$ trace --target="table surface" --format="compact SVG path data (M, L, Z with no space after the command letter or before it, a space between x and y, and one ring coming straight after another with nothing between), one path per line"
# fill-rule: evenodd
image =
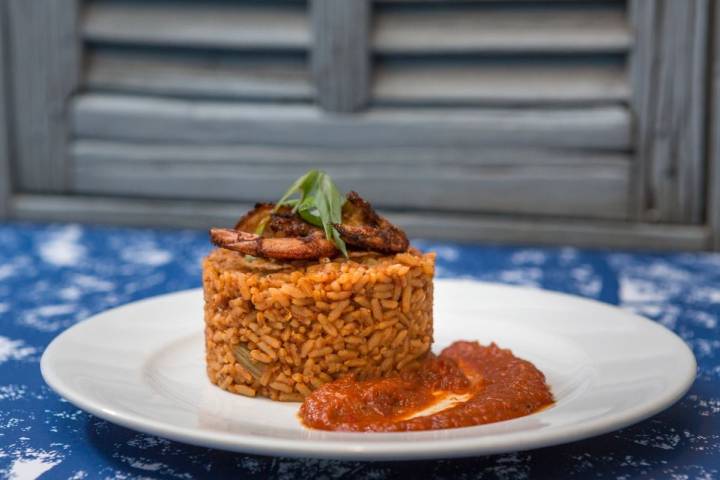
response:
M720 477L720 266L720 255L704 253L639 253L556 248L477 246L415 241L420 248L437 251L438 277L462 277L556 290L616 304L657 321L679 334L693 349L699 364L698 378L688 394L674 406L652 418L620 431L567 445L501 455L449 460L402 462L366 462L279 458L239 454L190 446L128 430L91 416L61 399L43 383L38 362L46 345L61 331L105 309L150 296L200 286L200 260L210 249L205 231L165 230L0 223L0 478L151 478L174 479L207 478L358 478L379 480L389 478L651 478L704 479Z

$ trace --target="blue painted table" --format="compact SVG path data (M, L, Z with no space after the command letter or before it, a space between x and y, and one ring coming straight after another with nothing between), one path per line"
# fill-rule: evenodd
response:
M39 372L39 359L45 346L64 329L100 311L141 298L200 285L200 260L210 249L205 232L182 230L154 230L0 223L0 478L153 478L172 479L209 478L351 478L374 479L397 478L647 478L706 479L720 477L720 254L688 253L637 253L581 250L572 248L529 248L473 246L417 241L418 246L438 252L438 277L462 277L540 287L598 299L646 315L676 332L692 347L699 364L699 377L688 394L672 408L635 426L596 438L556 447L496 456L436 461L366 463L250 456L184 445L119 427L80 411L54 394L44 383Z

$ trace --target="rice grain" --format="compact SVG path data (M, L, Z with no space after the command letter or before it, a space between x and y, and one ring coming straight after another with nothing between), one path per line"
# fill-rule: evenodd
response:
M351 258L322 259L316 262L281 262L256 258L251 261L237 253L217 248L204 260L203 271L207 372L211 381L225 390L247 396L263 396L280 401L298 401L326 382L350 374L360 379L386 375L419 362L429 351L433 336L432 316L434 256L413 250L395 255L351 254Z

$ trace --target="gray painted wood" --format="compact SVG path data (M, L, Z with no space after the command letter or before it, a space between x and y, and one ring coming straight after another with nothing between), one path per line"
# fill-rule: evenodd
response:
M329 117L313 106L303 105L221 103L89 94L78 97L73 109L74 135L83 138L114 139L120 140L216 144L221 143L247 144L337 146L435 146L439 147L502 146L574 147L588 149L625 150L630 146L630 115L625 107L615 106L573 109L432 109L377 108L356 115Z
M423 3L429 4L446 3L471 3L492 2L496 2L499 0L375 0L375 3L380 4L399 4L410 3L414 4ZM523 3L547 3L549 0L500 0L506 3L514 2ZM553 2L571 2L575 3L579 0L553 0ZM592 2L597 0L581 0L579 1Z
M17 176L20 188L36 191L61 191L65 189L67 178L67 102L78 84L80 47L77 35L77 0L7 0L12 83L14 150L14 163L17 167Z
M114 224L140 226L207 228L214 226L230 226L244 212L252 208L252 204L220 203L174 200L153 200L87 196L72 196L25 194L18 194L13 197L12 208L12 215L19 219L35 221L48 221L79 222L109 225Z
M657 104L653 125L653 140L650 175L649 179L655 216L658 220L673 221L698 221L700 212L698 200L703 191L698 174L702 163L702 132L700 123L702 119L702 105L698 103L700 93L704 87L697 70L703 66L697 64L697 54L694 50L701 47L703 51L705 38L702 34L706 29L696 31L698 8L707 2L695 0L680 2L666 0L663 5L663 14L660 20L660 31L657 37L660 62L658 68L655 100ZM692 185L696 186L693 190L687 188Z
M720 250L720 8L715 4L713 15L713 29L711 33L711 48L712 56L710 60L711 64L710 79L710 99L708 131L709 135L708 144L709 148L708 157L709 162L708 171L708 183L709 187L707 209L707 219L712 235L711 247L715 250Z
M708 240L708 233L706 228L698 226L682 226L662 224L608 222L561 222L550 219L518 219L510 217L490 217L451 215L398 214L392 217L411 237L443 240L449 238L464 241L474 241L522 244L572 245L582 247L652 250L707 250Z
M704 220L704 207L706 191L706 147L707 97L707 84L708 64L707 64L710 0L695 0L692 4L692 9L689 15L690 26L685 30L690 38L688 40L690 55L687 47L678 48L678 55L686 58L686 67L689 72L683 79L687 82L682 99L676 102L677 108L684 108L685 120L681 125L682 129L678 139L678 194L680 205L676 218L683 222L700 223Z
M573 245L585 247L698 250L707 249L709 238L708 229L701 226L688 226L616 222L564 221L549 219L530 220L510 217L501 218L481 215L456 215L421 212L416 213L384 211L390 219L407 230L412 237L418 237L477 242L503 242L527 244ZM199 228L231 225L248 209L249 205L212 202L122 199L117 198L86 196L69 196L16 195L13 202L13 215L21 219L46 221L48 220L159 226L179 226Z
M590 12L572 5L549 6L545 8L492 8L479 4L468 4L467 8L379 10L375 16L375 27L372 39L374 51L385 54L408 53L553 52L623 52L631 46L631 40L625 13L620 5L594 9Z
M7 94L8 96L6 76L9 75L7 59L7 15L5 3L0 3L0 219L7 217L10 212L11 182L10 153L8 141L9 118L7 108Z
M311 7L313 38L311 55L313 72L319 105L326 110L334 112L352 112L364 107L368 100L369 94L370 59L369 44L370 0L311 0Z
M705 0L690 0L683 2L668 0L657 0L654 22L640 20L640 37L649 36L632 59L638 63L635 88L639 97L635 103L638 113L638 143L639 160L643 165L638 177L640 190L639 211L645 211L644 218L655 221L698 223L702 221L704 199L705 79L709 1ZM652 9L650 5L642 6L643 0L636 0L636 9L649 15Z
M634 48L629 52L628 61L632 86L631 107L635 115L634 125L636 161L633 165L631 188L632 216L636 219L648 218L648 212L651 202L648 181L651 163L653 136L652 119L654 118L656 105L654 84L657 72L656 45L656 26L658 15L658 0L629 0L628 13L633 28Z
M522 148L511 146L486 147L469 149L461 146L431 147L393 146L387 147L370 144L356 147L273 146L248 144L238 145L219 145L117 142L97 140L77 140L73 146L74 157L84 157L87 161L108 162L124 161L133 163L154 162L197 163L207 165L242 162L248 165L268 166L272 167L292 165L299 168L316 163L324 167L341 167L362 162L370 168L377 168L390 164L409 168L416 166L444 168L450 166L529 167L581 165L616 166L626 164L631 158L630 153L595 150L538 148L534 147Z
M288 100L310 100L314 95L308 68L304 60L300 58L270 55L260 59L239 59L229 55L221 57L211 57L187 54L183 55L170 55L166 53L151 53L144 51L117 51L98 49L85 56L86 71L84 84L88 89L146 95L176 95L197 98L208 98Z
M626 218L630 158L620 154L596 154L594 160L584 152L492 151L480 149L410 149L361 147L328 149L291 147L214 147L110 144L95 142L79 142L74 149L74 192L149 197L210 199L247 202L275 200L293 180L311 168L322 168L329 172L343 190L355 189L381 207L387 207L505 213L543 214L593 218Z
M260 5L245 5L237 3L173 2L117 2L97 0L88 4L84 13L82 28L84 39L96 42L126 44L264 49L306 49L310 42L310 33L306 11L302 4Z
M618 63L592 65L564 62L529 62L525 59L517 62L498 62L480 61L473 63L458 64L419 62L404 64L391 64L376 66L372 95L374 104L452 104L533 105L537 104L560 105L574 104L581 105L621 102L626 102L631 94L624 66Z
M8 152L5 143L0 144L1 149L0 153L0 219L6 218L10 211L11 186L10 177L10 169ZM3 132L0 141L4 142L6 136L3 130ZM5 125L1 126L4 130Z

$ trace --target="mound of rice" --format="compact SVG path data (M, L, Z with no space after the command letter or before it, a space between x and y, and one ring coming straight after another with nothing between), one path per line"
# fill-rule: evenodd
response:
M212 383L231 392L249 396L259 395L282 401L300 401L321 385L341 376L353 374L360 379L382 376L402 368L413 368L429 351L433 338L433 294L434 254L422 254L416 250L388 256L371 253L352 253L350 259L340 258L308 262L283 262L246 258L235 252L217 248L206 258L203 265L207 372Z

